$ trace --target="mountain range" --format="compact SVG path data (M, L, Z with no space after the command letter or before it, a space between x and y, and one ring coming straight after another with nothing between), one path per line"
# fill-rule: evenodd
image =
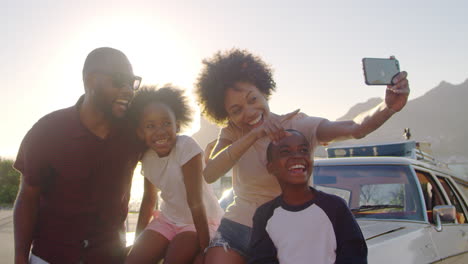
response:
M466 140L468 129L468 113L467 109L468 89L468 79L460 84L456 85L443 81L425 94L415 99L409 101L403 110L396 114L381 127L363 139L357 140L350 140L330 144L329 146L385 143L405 140L403 134L405 128L410 128L411 134L411 139L431 143L434 154L440 160L453 163L468 163L468 140ZM201 117L201 127L200 131L193 135L202 147L217 137L219 130L217 126L210 123L205 119ZM336 120L349 120L355 118L358 114L370 109L382 102L382 98L371 98L366 102L357 104L350 108L348 112ZM325 156L325 150L321 147L316 150L316 155L321 156Z

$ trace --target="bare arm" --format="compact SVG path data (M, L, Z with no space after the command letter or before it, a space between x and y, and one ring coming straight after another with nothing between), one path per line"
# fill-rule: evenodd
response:
M187 200L192 216L197 233L199 241L200 250L204 251L203 250L208 247L209 241L210 239L208 225L205 208L203 203L202 194L203 190L202 185L203 178L202 177L202 155L198 154L182 166L182 170L184 177L184 182L186 190Z
M157 189L146 177L144 180L144 193L140 208L140 210L137 225L135 235L135 239L141 233L148 224L151 219L154 210L158 200L157 195Z
M219 139L217 143L212 152L212 155L208 161L204 170L203 173L205 180L209 183L213 183L230 170L238 160L248 149L257 139L257 136L253 132L249 132L249 133L233 143L226 139Z
M343 140L354 138L355 139L359 139L364 137L378 128L386 122L395 112L387 107L384 103L383 103L368 111L361 114L351 121L333 121L323 120L317 129L317 137L320 142L327 142Z
M37 222L38 209L39 207L40 187L27 184L24 180L22 180L19 192L14 207L14 228L15 250L15 264L25 263L29 263L29 255L33 237L33 232Z
M281 123L295 116L300 111L297 110L280 117L272 115L266 119L262 125L250 131L242 137L234 142L226 139L219 139L215 146L203 172L205 180L209 183L213 183L223 175L229 171L240 158L257 140L266 136L275 141L280 139L286 135Z
M394 114L402 109L406 104L408 98L409 92L408 80L406 78L408 73L404 72L400 72L394 79L395 85L387 87L385 101L379 105L372 109L359 115L353 121L337 121L335 122L326 120L321 123L317 129L317 137L320 142L328 142L353 138L357 139L362 138L374 131L381 126Z

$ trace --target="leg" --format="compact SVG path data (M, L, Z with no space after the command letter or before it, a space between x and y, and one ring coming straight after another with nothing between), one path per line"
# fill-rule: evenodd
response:
M199 251L199 243L197 233L192 231L186 231L188 232L183 232L176 235L172 240L169 245L164 259L165 259L164 263L175 264L179 264L192 263L194 259Z
M161 260L164 256L169 244L169 240L161 234L152 230L146 230L143 231L136 241L127 258L125 263L137 263L135 264L144 263L155 263Z
M215 264L219 263L228 264L245 264L246 262L245 258L235 251L231 249L229 249L225 250L223 247L219 246L218 247L214 247L209 249L205 256L205 263L208 264Z
M204 256L200 253L198 253L196 257L195 258L195 259L192 264L204 264Z
M205 255L205 264L215 264L219 263L228 264L243 264L248 262L246 256L249 250L248 245L249 244L251 228L228 219L223 218L216 234L210 243L210 247Z

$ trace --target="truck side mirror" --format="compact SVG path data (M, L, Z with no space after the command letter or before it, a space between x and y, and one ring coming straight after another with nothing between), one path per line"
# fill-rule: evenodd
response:
M445 223L456 223L456 211L455 206L451 205L443 205L439 206L435 206L433 209L433 219L436 226L435 227L436 231L440 232L441 230L442 232L442 224Z

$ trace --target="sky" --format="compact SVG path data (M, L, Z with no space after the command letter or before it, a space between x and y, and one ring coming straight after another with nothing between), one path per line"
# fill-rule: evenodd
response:
M468 79L468 21L467 17L468 1L375 1L279 1L275 0L265 1L209 1L205 0L191 1L115 1L44 1L2 0L0 12L0 54L1 97L0 110L1 116L0 157L15 158L22 138L36 121L50 112L73 105L84 91L81 72L85 57L94 48L108 46L122 50L129 58L136 74L142 76L145 84L172 83L186 89L189 95L202 66L201 61L220 50L242 48L262 57L273 69L278 91L270 99L270 109L277 114L286 113L299 108L310 115L324 117L333 120L345 114L350 107L373 97L384 97L384 86L365 86L361 63L363 57L383 58L393 55L399 60L401 69L408 71L411 91L410 99L417 98L436 86L443 80L457 85ZM193 132L198 128L195 122Z

